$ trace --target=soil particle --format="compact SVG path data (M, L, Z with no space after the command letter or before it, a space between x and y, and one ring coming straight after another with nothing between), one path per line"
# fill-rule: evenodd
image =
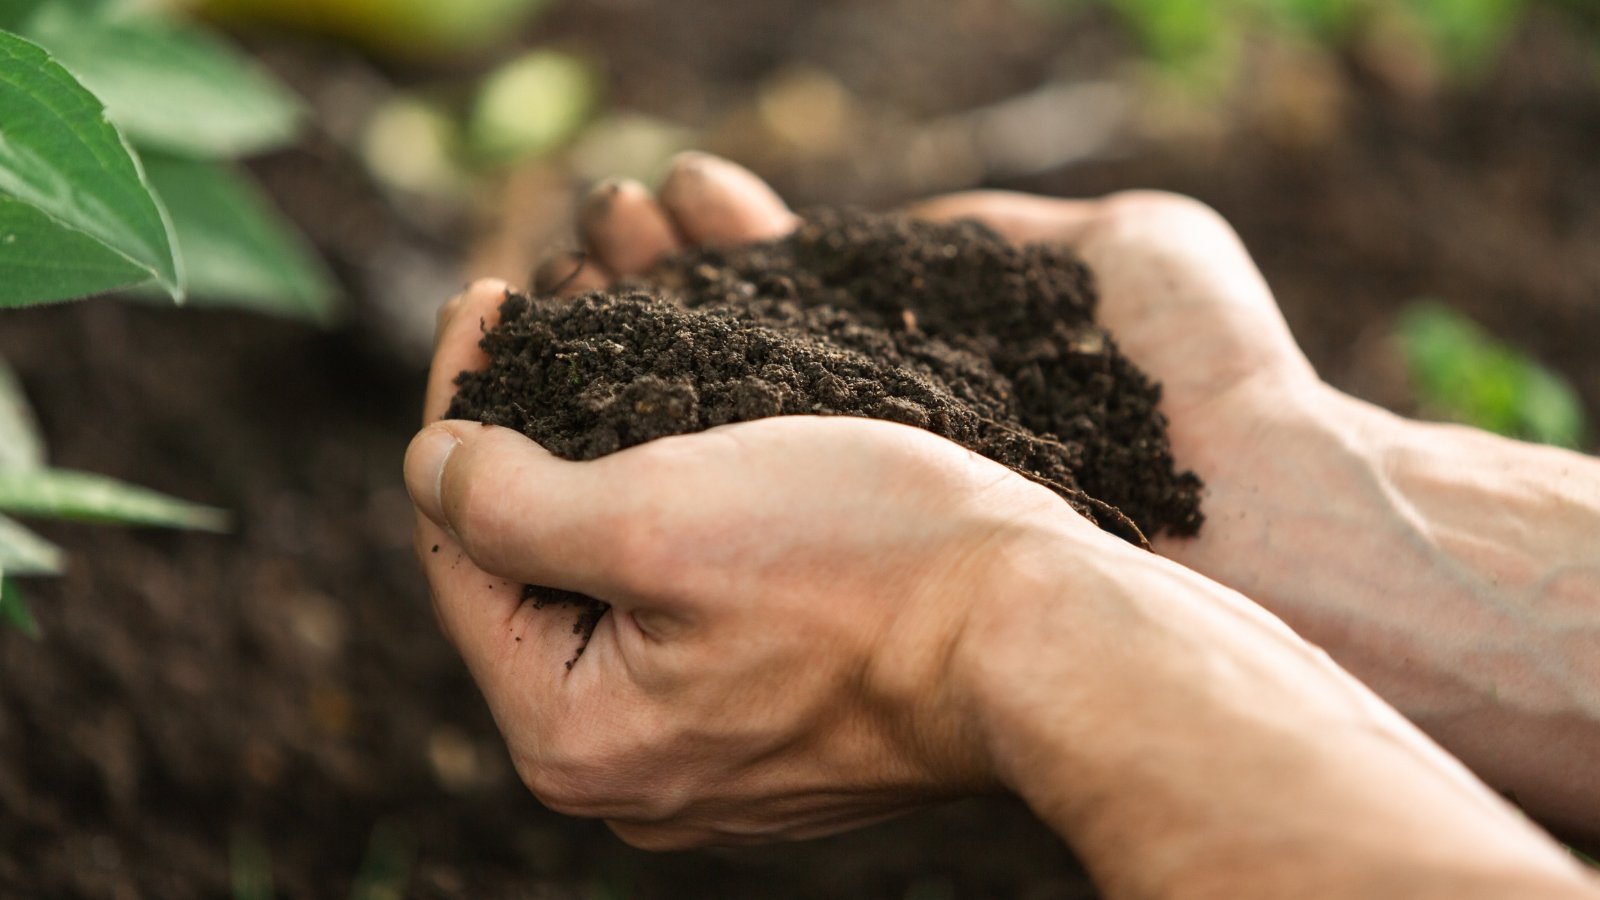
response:
M659 438L777 415L854 415L898 422L929 430L989 457L1054 490L1072 507L1108 531L1141 546L1153 534L1194 535L1201 525L1198 478L1174 467L1156 385L1126 358L1094 319L1096 298L1089 270L1067 250L1047 245L1013 246L979 223L932 224L896 217L821 209L808 215L799 230L779 241L727 249L699 248L668 259L650 277L572 299L510 295L481 343L491 362L484 372L462 372L449 415L517 429L562 458L588 460ZM581 612L574 633L588 635L607 607L587 597L530 586L523 597L540 605L575 605Z

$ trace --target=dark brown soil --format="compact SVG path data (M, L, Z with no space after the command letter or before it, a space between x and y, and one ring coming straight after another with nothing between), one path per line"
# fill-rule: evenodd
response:
M1158 405L1160 389L1122 355L1094 318L1095 296L1089 271L1065 249L1043 245L1015 248L979 223L933 224L897 217L818 210L787 239L734 249L700 249L672 258L649 280L572 300L511 295L501 308L501 320L481 341L492 362L486 371L462 373L449 415L515 428L563 458L588 460L659 438L778 415L842 415L878 418L923 428L989 457L1058 492L1075 510L1128 541L1147 546L1146 533L1195 534L1201 524L1197 477L1176 472ZM529 589L535 602L575 603L585 609L581 633L598 617L589 600Z

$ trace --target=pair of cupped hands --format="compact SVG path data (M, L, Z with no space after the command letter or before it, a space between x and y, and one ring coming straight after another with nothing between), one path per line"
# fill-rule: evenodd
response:
M1203 204L1173 195L1137 191L1085 202L988 192L945 196L910 210L927 219L978 218L1014 242L1056 242L1073 248L1092 268L1101 297L1099 317L1126 353L1160 383L1176 461L1204 478L1207 524L1197 539L1157 538L1154 555L1135 551L1081 519L1052 492L931 432L857 418L785 416L659 440L590 462L562 461L514 431L443 418L459 372L487 364L478 342L510 287L480 280L442 308L422 430L406 456L405 477L419 512L416 542L441 624L481 687L521 777L542 802L557 811L604 819L628 842L651 848L754 842L840 831L945 797L1017 786L982 704L997 689L983 660L1006 654L1012 562L1040 547L1091 567L1110 559L1127 571L1170 559L1246 593L1261 566L1260 509L1266 496L1300 495L1295 470L1276 463L1303 422L1324 415L1328 394L1294 342L1263 279L1231 227ZM798 220L775 193L742 167L695 153L681 157L656 193L633 181L600 185L579 214L586 262L558 259L540 272L541 287L571 294L646 272L666 254L692 244L730 245L782 237ZM522 602L524 583L582 592L612 604L576 664L572 611ZM1103 603L1083 603L1086 631L1108 614Z

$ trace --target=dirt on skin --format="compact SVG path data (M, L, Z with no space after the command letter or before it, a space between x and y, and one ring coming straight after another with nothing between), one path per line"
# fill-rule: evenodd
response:
M1126 540L1147 547L1146 534L1195 535L1201 524L1198 478L1174 467L1156 385L1126 358L1094 317L1096 297L1088 269L1067 250L1043 244L1016 248L979 223L934 224L898 217L822 209L784 240L728 249L702 248L670 258L649 278L570 300L510 295L481 344L492 361L486 371L461 373L449 415L517 429L564 459L588 460L666 436L779 415L850 415L900 422L941 435L1055 490L1077 511ZM529 587L529 600L581 607L576 632L586 636L605 607L590 598Z

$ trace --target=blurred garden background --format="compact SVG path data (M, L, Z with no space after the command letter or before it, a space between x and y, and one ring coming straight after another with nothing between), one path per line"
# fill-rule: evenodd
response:
M1406 414L1454 420L1593 452L1600 441L1600 10L1589 0L653 0L238 0L10 0L0 25L41 46L99 97L141 161L183 260L184 306L147 287L77 303L0 310L0 428L27 429L28 450L0 454L0 513L17 460L108 476L229 513L223 533L112 528L29 518L32 569L5 559L31 627L0 629L0 895L26 897L709 897L1062 898L1094 896L1068 854L1013 801L969 801L855 834L792 847L657 856L629 850L601 827L548 814L520 787L468 675L437 632L411 552L411 511L398 471L417 416L436 307L476 275L524 282L544 251L570 243L570 216L584 189L603 176L658 177L674 154L693 147L723 154L767 177L795 205L892 206L933 193L986 186L1078 197L1135 187L1184 191L1214 205L1240 229L1317 369L1336 386Z

